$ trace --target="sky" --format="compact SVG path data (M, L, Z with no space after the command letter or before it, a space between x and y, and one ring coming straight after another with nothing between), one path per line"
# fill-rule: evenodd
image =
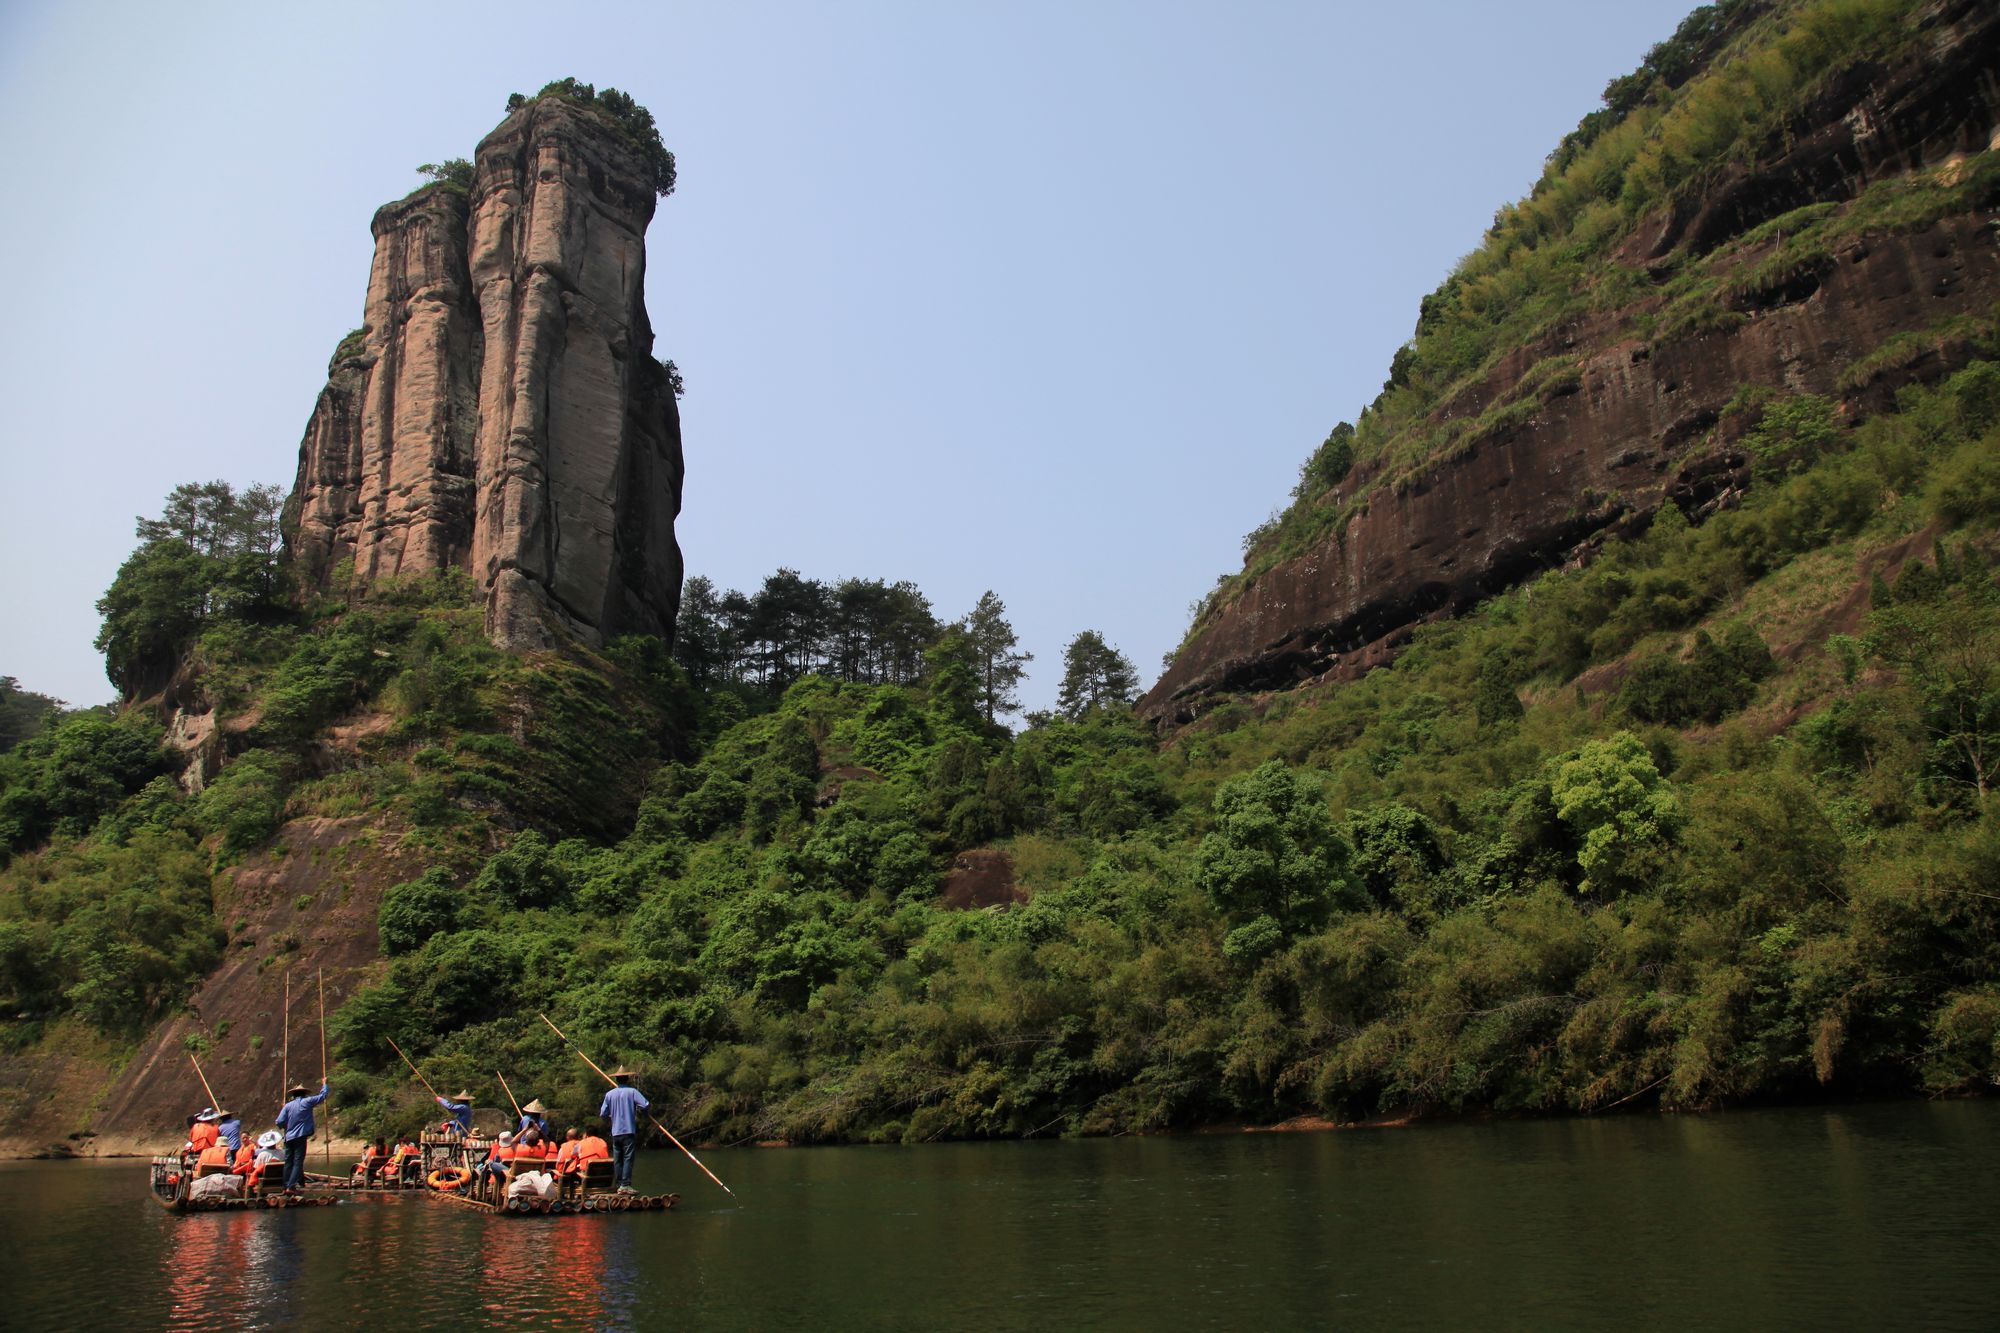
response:
M251 4L0 0L0 108L12 137L0 237L9 288L0 347L0 673L78 706L109 700L93 606L133 546L133 523L183 480L292 483L302 432L338 339L361 321L375 208L417 185L416 164L464 155L501 119L506 98L566 75L627 90L655 113L680 175L650 228L647 297L659 354L682 368L686 486L677 532L690 573L751 592L775 569L917 582L947 620L995 590L1033 660L1024 703L1049 707L1071 637L1098 629L1153 681L1202 593L1241 563L1241 537L1283 505L1311 448L1373 398L1419 307L1603 90L1673 29L1693 0L1491 0L925 3Z

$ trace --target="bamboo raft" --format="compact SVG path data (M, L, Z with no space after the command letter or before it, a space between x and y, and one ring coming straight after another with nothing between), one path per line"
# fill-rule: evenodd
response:
M178 1155L153 1157L150 1168L149 1194L163 1209L176 1214L184 1214L330 1206L340 1201L337 1197L326 1194L290 1194L268 1188L267 1178L246 1182L250 1192L239 1196L195 1199L188 1195L195 1176Z
M650 1195L599 1193L570 1198L550 1199L528 1199L520 1198L498 1201L454 1190L429 1189L430 1197L492 1215L512 1217L599 1214L618 1212L650 1212L672 1210L678 1202L679 1194Z

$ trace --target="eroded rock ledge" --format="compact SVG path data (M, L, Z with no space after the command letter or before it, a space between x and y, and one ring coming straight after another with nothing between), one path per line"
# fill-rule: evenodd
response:
M1642 527L1670 499L1698 519L1748 478L1744 458L1730 450L1723 409L1746 383L1840 397L1851 420L1888 402L1895 383L1838 384L1841 370L1898 333L1929 328L1960 314L1989 315L2000 292L2000 198L1923 230L1863 238L1783 288L1757 292L1736 325L1655 347L1633 334L1635 309L1579 321L1501 359L1479 385L1439 410L1439 418L1472 419L1513 392L1529 369L1550 356L1575 357L1581 372L1527 419L1479 437L1400 484L1364 466L1343 482L1333 502L1362 500L1344 530L1264 573L1202 626L1139 705L1141 715L1164 726L1185 723L1228 694L1351 677L1392 660L1419 624L1451 615L1542 570L1582 558L1608 536ZM1932 167L2000 141L2000 12L1969 0L1944 0L1928 16L1933 37L1921 63L1891 72L1874 66L1836 84L1809 112L1815 123L1633 237L1619 260L1648 267L1670 252L1703 253L1802 203L1851 199L1876 178ZM1906 373L1932 376L1954 368L1948 355ZM1772 247L1747 247L1737 266L1749 271Z

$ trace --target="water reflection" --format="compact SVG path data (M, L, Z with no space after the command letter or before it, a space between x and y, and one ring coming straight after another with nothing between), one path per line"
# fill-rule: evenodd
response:
M206 1329L310 1322L404 1330L495 1324L563 1329L1289 1325L1412 1327L1474 1323L1555 1328L1628 1324L1993 1326L2000 1310L1987 1218L2000 1171L2000 1104L1907 1105L1668 1119L1475 1124L1365 1133L731 1153L715 1164L741 1197L736 1203L659 1153L640 1164L640 1188L684 1191L680 1213L500 1219L413 1196L386 1196L329 1209L169 1217L145 1199L137 1163L0 1165L12 1207L0 1212L0 1305L9 1327L159 1325Z

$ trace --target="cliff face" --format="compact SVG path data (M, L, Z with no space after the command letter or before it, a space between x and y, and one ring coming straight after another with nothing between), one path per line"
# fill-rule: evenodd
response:
M1945 339L1919 357L1859 382L1842 371L1898 334L1935 328L1956 316L1990 316L2000 295L2000 196L1920 228L1849 234L1833 252L1765 278L1784 236L1721 249L1765 221L1812 203L1846 204L1874 182L1917 171L1953 172L1966 157L2000 147L2000 9L1960 0L1932 6L1923 57L1893 70L1867 64L1836 79L1777 143L1631 233L1615 261L1655 275L1675 260L1727 253L1718 287L1727 312L1705 332L1661 341L1641 335L1660 301L1581 319L1498 359L1478 383L1437 408L1433 422L1470 421L1520 395L1529 370L1556 357L1573 359L1575 372L1541 393L1533 414L1473 435L1411 475L1364 464L1320 502L1353 507L1345 527L1260 575L1201 624L1139 707L1143 717L1170 724L1192 720L1218 695L1355 676L1392 659L1417 625L1452 614L1536 572L1585 557L1601 539L1641 527L1669 500L1698 520L1749 481L1748 459L1733 447L1729 404L1745 385L1837 397L1850 422L1886 402L1902 381L1952 368L1965 349Z
M286 540L306 583L327 591L350 560L354 584L453 567L466 569L486 595L488 636L505 648L539 647L557 629L594 641L630 631L671 637L683 567L673 531L683 477L678 414L664 371L651 357L652 332L643 303L644 235L655 205L651 173L638 151L602 117L548 97L516 110L479 145L470 198L439 184L378 211L364 330L338 350L303 440Z

